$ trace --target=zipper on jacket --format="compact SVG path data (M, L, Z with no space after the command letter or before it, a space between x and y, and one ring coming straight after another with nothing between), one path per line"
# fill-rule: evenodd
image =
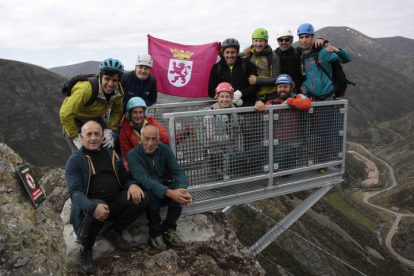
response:
M91 174L94 170L91 159L88 155L86 155L87 161L88 159L89 173L88 181L87 186L86 195L87 197L88 193L90 185Z
M113 165L114 173L115 175L119 185L124 189L125 189L123 185L121 183L118 176L115 164L115 156L118 157L115 151L116 150L113 150L112 155L112 167ZM119 161L119 158L118 159Z

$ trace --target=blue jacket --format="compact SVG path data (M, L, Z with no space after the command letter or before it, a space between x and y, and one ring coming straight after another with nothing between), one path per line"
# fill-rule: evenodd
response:
M142 144L135 147L128 153L127 158L129 169L132 175L144 189L151 191L162 200L168 187L162 184L167 182L167 168L171 172L177 188L187 188L187 177L186 175L178 163L170 147L164 144L159 143L156 150L151 154L146 153Z
M318 98L329 94L333 92L334 88L332 81L328 77L323 71L319 69L315 61L313 53L314 49L312 49L310 53L306 54L302 52L301 59L303 61L306 74L306 79L303 83L307 90L309 96ZM339 61L342 63L347 63L351 61L351 56L346 50L342 49L338 54L334 53L330 53L326 50L326 46L319 51L318 55L318 59L320 64L330 75L332 78L332 69L331 64L335 61Z
M87 196L88 193L91 175L91 158L83 153L83 146L82 148L74 152L69 158L66 164L65 174L68 190L72 205L71 210L70 221L73 226L76 234L78 230L82 222L84 211L92 216L98 204L90 200ZM116 178L118 180L118 184L124 189L128 189L131 184L136 183L126 171L122 161L117 155L114 150L110 150L106 148L101 148L101 150L105 150L111 159Z

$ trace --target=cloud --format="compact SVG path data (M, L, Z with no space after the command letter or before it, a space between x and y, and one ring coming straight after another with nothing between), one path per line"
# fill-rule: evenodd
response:
M298 0L294 2L286 2L263 0L259 2L245 1L191 1L187 0L167 1L134 1L130 0L118 1L97 0L87 1L52 1L46 0L30 1L16 0L0 3L2 14L0 18L0 58L14 58L18 52L20 60L33 61L33 53L46 52L42 55L44 64L50 64L59 61L61 65L90 54L92 59L101 57L108 53L114 53L118 56L135 55L147 48L147 34L163 39L184 44L202 44L223 40L228 37L237 38L243 46L249 45L252 31L260 26L268 29L270 36L270 44L276 44L275 39L278 28L289 27L295 32L300 23L310 22L318 29L328 26L349 26L371 37L404 36L414 39L414 31L412 27L414 12L410 0L401 0L397 2L365 0L333 1L315 4L304 0ZM47 53L59 55L50 57L47 62Z

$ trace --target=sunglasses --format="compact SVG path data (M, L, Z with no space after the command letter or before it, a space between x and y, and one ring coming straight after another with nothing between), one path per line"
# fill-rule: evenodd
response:
M291 38L278 38L277 41L280 42L290 42Z

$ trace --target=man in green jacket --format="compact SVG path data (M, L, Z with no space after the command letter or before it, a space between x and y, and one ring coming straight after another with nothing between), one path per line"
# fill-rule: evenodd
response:
M80 137L81 129L84 123L91 120L96 121L101 125L104 130L104 139L102 143L104 147L112 148L114 144L112 135L112 131L117 130L119 121L122 115L122 102L124 95L122 88L119 81L124 72L124 68L121 62L116 59L109 58L101 62L99 69L101 73L97 76L99 84L99 92L96 88L97 97L95 93L96 100L90 105L88 103L94 93L91 81L80 81L73 86L70 96L65 98L60 110L60 119L67 141L73 153L83 145ZM110 109L110 118L107 126L102 118Z
M154 249L161 251L166 250L166 243L173 248L183 248L186 246L176 232L177 222L181 214L182 208L187 206L192 203L192 198L187 190L187 176L178 163L170 147L159 142L159 131L157 127L152 125L146 125L141 131L142 143L134 148L128 153L127 158L131 175L136 179L146 192L150 199L150 204L146 212L149 225L150 242ZM160 208L165 199L168 203L168 210L166 220L161 224ZM172 176L172 180L168 180L167 171L171 172Z

